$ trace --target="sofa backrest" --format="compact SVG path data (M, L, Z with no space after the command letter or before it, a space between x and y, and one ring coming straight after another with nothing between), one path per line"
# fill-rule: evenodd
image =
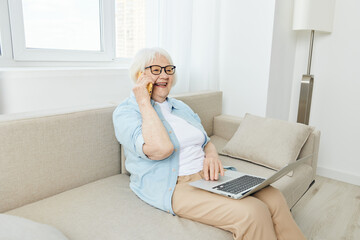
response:
M222 111L222 91L208 91L204 92L199 92L177 95L171 96L177 99L182 101L191 107L194 112L198 114L200 118L205 130L209 136L213 135L213 122L215 116L221 115Z
M0 115L0 212L4 212L21 206L100 179L120 173L120 147L115 137L112 120L112 113L116 106L112 105L103 105L63 111L21 114Z

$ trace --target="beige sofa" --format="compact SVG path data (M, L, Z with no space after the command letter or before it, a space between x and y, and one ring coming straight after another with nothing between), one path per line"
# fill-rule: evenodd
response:
M51 225L63 232L69 239L82 240L98 239L104 240L129 239L232 239L231 233L209 226L174 216L154 208L143 202L129 189L129 179L121 159L121 149L115 137L112 122L112 115L115 105L102 105L79 109L68 109L41 113L0 115L0 213L14 215ZM222 115L222 92L204 92L202 93L175 96L192 107L199 115L208 134L219 151L232 136L241 122L241 118ZM290 207L294 206L306 191L314 180L318 154L314 154L312 158L295 170L292 177L286 176L273 184L283 192ZM224 165L230 165L249 173L266 176L273 174L272 170L247 162L221 156ZM316 129L311 134L301 151L300 156L318 152L320 133Z

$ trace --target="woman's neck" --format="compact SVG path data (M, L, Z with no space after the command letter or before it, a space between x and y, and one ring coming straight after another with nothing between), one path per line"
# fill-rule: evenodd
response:
M156 98L152 97L153 100L157 102L162 103L165 101L166 101L167 97L163 98L164 97L154 97Z

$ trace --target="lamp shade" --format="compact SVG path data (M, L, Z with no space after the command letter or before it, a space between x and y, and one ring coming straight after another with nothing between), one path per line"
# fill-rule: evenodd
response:
M333 27L333 22L335 6L335 0L294 0L293 28L293 30L311 30L327 32L331 32Z

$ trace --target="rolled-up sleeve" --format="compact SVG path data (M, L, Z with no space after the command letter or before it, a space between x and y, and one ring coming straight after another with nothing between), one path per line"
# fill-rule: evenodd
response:
M143 151L143 146L145 142L144 141L142 134L140 134L137 138L136 143L135 141L135 145L136 153L143 158L147 159L148 158Z
M134 109L122 104L117 107L113 113L113 122L115 131L115 135L120 144L128 150L133 152L137 154L140 158L148 159L148 157L144 154L143 149L144 140L142 134L142 118L140 113Z

